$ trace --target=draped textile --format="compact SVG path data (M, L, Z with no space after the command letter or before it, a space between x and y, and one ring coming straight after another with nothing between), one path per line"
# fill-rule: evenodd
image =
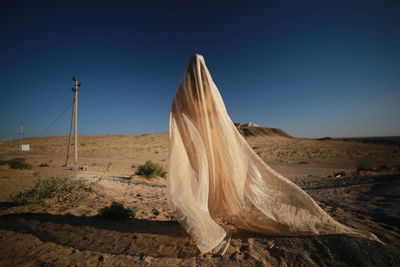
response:
M186 71L174 98L170 118L170 150L168 188L169 202L175 213L175 217L194 240L201 252L208 252L220 244L231 230L239 229L272 235L299 236L312 236L324 234L351 234L362 236L354 230L337 222L318 206L316 202L303 190L268 166L250 147L235 127L228 114L220 94L210 75L202 56L196 54L190 58ZM375 239L372 234L370 238Z

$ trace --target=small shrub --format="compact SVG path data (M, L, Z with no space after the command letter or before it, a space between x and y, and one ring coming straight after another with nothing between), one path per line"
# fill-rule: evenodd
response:
M391 169L391 166L390 166L386 164L382 164L380 167L380 170L387 170Z
M380 165L374 160L372 159L366 158L362 158L361 160L360 158L356 164L356 170L359 171L375 171L379 170Z
M310 164L306 161L299 161L298 164L305 165L306 164Z
M48 167L50 166L46 163L42 163L38 166L41 167Z
M117 202L114 201L110 206L99 210L99 215L105 218L113 220L124 220L126 219L135 217L136 212L136 208L126 208L121 204Z
M158 176L165 178L167 173L162 166L156 163L154 163L151 161L147 161L145 164L138 166L138 168L135 174L143 176L147 178L152 178Z
M37 181L32 188L17 194L11 197L12 201L22 204L41 201L41 200L50 198L57 197L58 201L66 198L70 196L77 191L83 191L92 192L94 184L92 183L88 183L82 180L71 180L67 178L57 178L53 177Z
M0 160L0 165L7 165L8 163L8 161L6 160Z
M26 162L25 158L14 158L8 161L8 163L9 167L12 169L31 169L32 167L32 165Z

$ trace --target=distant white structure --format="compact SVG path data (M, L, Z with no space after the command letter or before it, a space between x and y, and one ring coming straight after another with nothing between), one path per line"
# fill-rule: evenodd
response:
M30 144L21 144L21 151L29 151L30 149Z
M253 127L259 127L261 126L252 122L247 122L249 123L244 124L244 126Z

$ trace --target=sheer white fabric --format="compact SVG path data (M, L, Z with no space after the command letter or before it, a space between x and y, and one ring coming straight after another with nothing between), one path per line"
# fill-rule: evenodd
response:
M169 201L175 212L175 217L194 240L202 253L209 252L223 241L227 233L234 228L273 235L300 236L343 233L360 235L352 229L337 222L324 212L310 196L297 186L271 168L252 150L231 121L219 92L210 75L202 56L195 55L190 58L185 74L174 99L170 116L170 153L168 183Z

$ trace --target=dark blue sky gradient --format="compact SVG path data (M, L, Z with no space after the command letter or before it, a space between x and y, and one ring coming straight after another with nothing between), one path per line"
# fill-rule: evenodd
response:
M167 1L78 1L7 1L0 7L0 91L0 135L8 139L18 138L18 123L23 120L26 136L68 134L70 115L70 109L47 131L42 132L68 105L72 98L72 76L77 75L82 83L79 99L79 132L87 135L145 133L167 130L171 102L189 57L194 53L202 54L221 93L232 119L236 122L253 122L269 127L278 127L297 137L332 137L400 135L400 6L398 1L266 1L188 1L177 2Z

